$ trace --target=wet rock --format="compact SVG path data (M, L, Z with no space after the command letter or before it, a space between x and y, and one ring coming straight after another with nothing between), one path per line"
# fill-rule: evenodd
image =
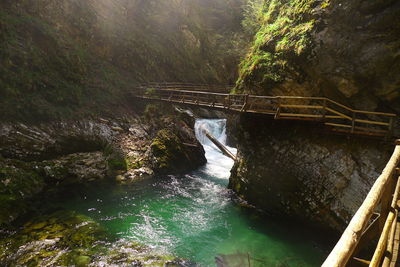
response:
M198 167L206 163L206 160L204 154L204 149L198 143L191 146L184 145L177 135L171 131L167 130L160 130L150 146L152 159L153 168L156 173L182 172Z
M68 155L57 159L40 162L40 164L43 168L44 176L65 183L69 183L88 182L96 180L103 179L107 177L108 169L107 159L103 152L92 152L90 153L77 153Z
M36 163L28 163L15 160L5 159L0 156L0 225L7 224L13 221L21 214L25 213L29 208L29 199L42 191L45 187L45 182L43 177L38 174L38 167Z
M391 154L393 147L378 140L365 139L358 137L346 137L323 133L317 125L283 121L267 120L250 116L241 117L238 141L238 160L233 168L229 186L245 199L255 206L276 214L288 216L319 227L339 231L343 230L364 199L373 183L381 172ZM254 130L257 124L257 131Z
M194 169L205 162L204 151L196 139L189 119L178 114L174 116L168 115L174 112L173 108L169 107L166 111L156 108L145 116L151 119L147 124L138 119L118 118L112 119L84 120L72 122L62 121L31 125L19 123L6 123L0 124L0 224L8 223L27 211L28 202L38 194L56 190L62 190L63 186L78 183L86 183L107 178L114 179L119 182L126 183L152 176L154 172L163 173L181 172ZM19 208L11 209L14 205Z
M0 240L0 260L3 266L108 266L112 265L125 266L182 266L184 261L172 256L157 252L147 247L134 242L122 240L117 241L112 244L108 242L110 238L105 231L99 224L87 217L70 211L60 211L53 214L37 218L23 225L19 231L15 232ZM173 263L176 265L168 265Z
M155 174L154 173L152 169L145 167L140 167L142 168L129 170L125 173L116 177L116 180L121 183L130 183L139 180L151 177Z

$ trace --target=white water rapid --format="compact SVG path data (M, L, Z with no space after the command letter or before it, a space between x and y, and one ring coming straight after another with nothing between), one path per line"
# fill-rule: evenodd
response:
M234 164L233 160L228 157L224 156L220 150L204 135L202 129L206 129L235 155L236 155L237 149L227 146L226 143L227 138L226 131L226 119L197 119L195 125L195 130L196 136L199 141L203 146L206 153L207 163L205 166L203 171L207 174L213 176L223 179L228 179L230 174L230 170Z

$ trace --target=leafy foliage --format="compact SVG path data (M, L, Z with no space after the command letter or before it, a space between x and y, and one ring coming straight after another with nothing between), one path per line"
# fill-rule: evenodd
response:
M237 82L236 92L251 88L263 88L261 91L269 89L284 81L286 73L295 71L287 67L290 65L296 65L295 61L307 58L310 54L313 44L311 38L311 34L315 29L317 24L313 14L315 9L329 6L327 1L322 2L317 0L266 0L263 8L258 7L248 10L253 10L252 14L247 20L258 16L260 25L259 29L255 36L252 48L240 66L240 76Z

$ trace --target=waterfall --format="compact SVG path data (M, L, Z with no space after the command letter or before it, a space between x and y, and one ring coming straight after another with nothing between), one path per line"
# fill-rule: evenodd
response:
M201 144L211 146L209 145L213 145L211 141L204 135L202 129L205 129L221 142L222 144L226 145L226 138L227 140L226 131L226 119L197 119L195 125L195 131L197 139L199 140Z
M225 145L227 137L226 132L226 119L197 119L195 125L195 130L196 136L199 141L203 146L206 153L207 163L203 170L206 175L209 175L223 179L228 179L230 174L230 170L234 164L233 160L223 155L221 151L204 135L202 129L205 129L209 132L223 144L232 152L232 154L236 155L236 149Z

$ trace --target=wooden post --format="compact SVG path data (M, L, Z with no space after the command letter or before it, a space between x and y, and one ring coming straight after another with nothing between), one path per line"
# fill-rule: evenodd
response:
M379 222L379 233L381 232L384 227L386 220L390 210L392 202L392 195L394 191L395 187L395 181L394 177L396 177L394 172L393 176L388 181L386 185L386 187L382 196L381 203L381 207Z
M359 241L366 226L381 198L386 185L389 179L391 178L400 162L400 140L398 143L390 159L382 173L375 182L363 203L351 220L348 226L342 235L340 239L323 264L322 267L333 267L331 266L340 267L345 266L349 259L352 255Z
M278 102L277 103L277 108L275 116L275 119L279 119L280 118L280 114L281 110L280 111L281 107L281 98L279 97L277 97Z
M326 109L327 105L327 101L325 97L323 100L323 112L322 119L325 120L327 111Z
M391 208L392 208L390 212L385 218L385 222L382 233L378 242L378 244L371 261L370 266L372 267L376 267L380 265L383 255L385 252L387 247L388 241L389 233L392 227L392 225L395 219L395 209L397 205L397 201L399 197L400 187L400 181L398 178L394 194L392 199L391 197Z
M387 252L384 258L382 265L382 267L387 267L391 265L389 264L395 260L393 257L395 235L397 222L398 212L398 208L397 206L394 212L394 220L391 227L389 235L389 240L388 238L387 246L386 250Z
M393 134L394 126L395 117L390 117L388 129L388 136L386 137L390 138Z
M247 94L245 95L244 96L244 101L241 111L242 112L246 111L247 107L248 97L250 95Z

